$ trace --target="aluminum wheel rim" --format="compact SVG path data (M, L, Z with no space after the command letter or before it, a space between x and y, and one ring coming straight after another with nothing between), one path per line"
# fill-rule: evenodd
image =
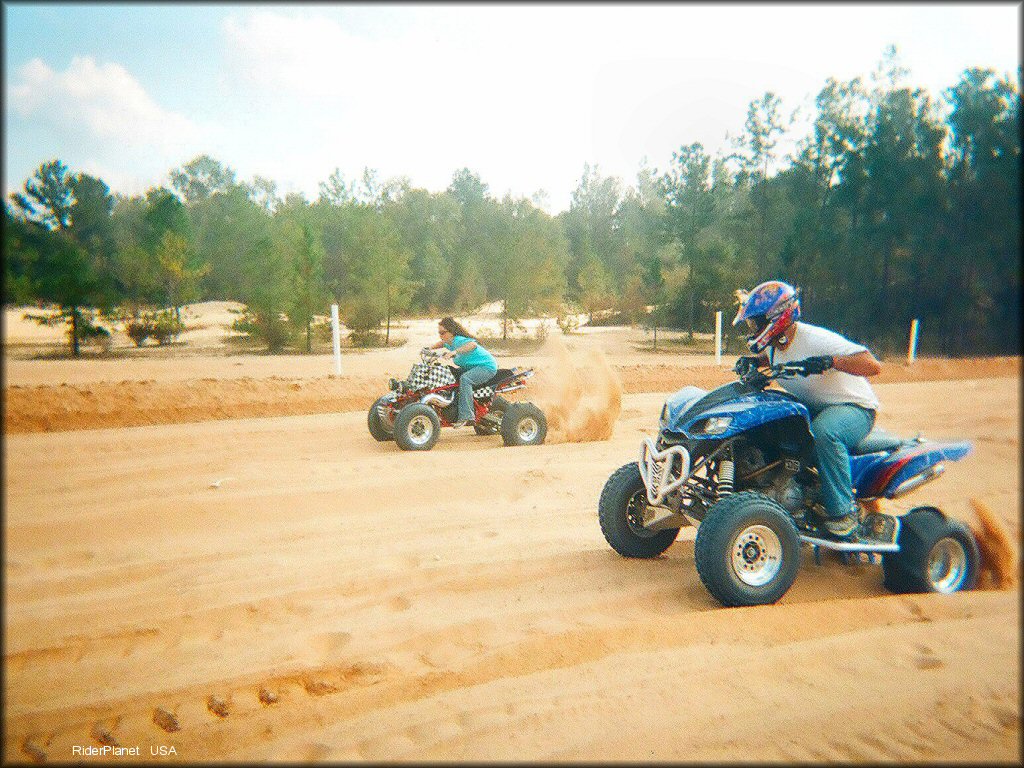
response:
M929 554L927 572L929 581L935 591L942 593L949 593L957 591L961 586L967 574L967 555L965 549L961 543L955 539L946 537L938 541Z
M777 534L769 527L758 524L743 529L733 541L730 556L731 565L735 574L740 581L749 586L759 587L769 583L780 571L782 563L782 544Z
M640 538L652 538L658 532L650 530L643 525L644 517L644 513L648 505L645 491L641 490L636 493L629 499L626 509L626 522L632 532Z
M529 417L525 417L519 421L516 427L517 433L520 439L524 441L531 441L535 438L539 431L539 425L535 418Z
M433 432L433 425L430 419L425 415L417 415L411 419L408 425L407 431L410 441L415 445L422 445L428 442Z

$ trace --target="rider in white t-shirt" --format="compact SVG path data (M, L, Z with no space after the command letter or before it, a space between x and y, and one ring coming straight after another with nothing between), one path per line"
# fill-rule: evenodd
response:
M829 330L800 321L800 306L797 290L782 281L769 281L759 285L743 297L733 325L745 320L753 332L746 342L755 355L742 357L735 364L738 372L764 364L795 363L803 368L803 377L778 380L780 385L808 407L811 417L811 432L815 442L822 503L826 514L823 524L830 533L841 538L854 537L859 523L859 511L853 498L849 451L871 431L880 403L866 378L881 372L880 363L867 348Z
M834 332L808 323L797 321L784 334L790 338L786 346L770 346L768 350L768 364L787 363L822 356L833 357L833 367L815 376L779 380L780 385L813 410L819 410L827 406L851 403L872 411L879 411L880 403L871 386L864 375L856 375L839 370L834 361L838 357L848 357L862 353L871 354L864 345L857 344Z

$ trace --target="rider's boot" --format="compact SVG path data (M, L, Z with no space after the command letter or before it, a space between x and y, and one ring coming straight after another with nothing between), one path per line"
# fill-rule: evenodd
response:
M855 540L861 523L860 516L860 509L855 503L849 512L845 515L837 517L827 517L823 518L822 523L825 529L834 537L845 540Z

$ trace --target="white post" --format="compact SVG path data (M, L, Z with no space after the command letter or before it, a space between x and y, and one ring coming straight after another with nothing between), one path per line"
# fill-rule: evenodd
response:
M722 330L722 312L717 310L715 318L715 347L716 365L721 365Z
M332 304L331 310L333 345L333 349L335 365L335 375L341 375L340 335L339 309L337 304Z
M912 321L910 331L910 337L908 349L908 365L913 364L916 354L916 350L918 335L918 319L914 318Z

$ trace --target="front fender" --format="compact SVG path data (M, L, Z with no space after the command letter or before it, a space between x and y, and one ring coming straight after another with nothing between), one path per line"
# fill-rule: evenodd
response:
M796 416L802 418L809 430L810 420L807 408L796 400L763 394L743 397L702 413L683 424L683 432L691 439L707 439L720 440L736 436L768 423ZM730 418L728 425L724 430L711 433L705 432L701 429L710 419Z

